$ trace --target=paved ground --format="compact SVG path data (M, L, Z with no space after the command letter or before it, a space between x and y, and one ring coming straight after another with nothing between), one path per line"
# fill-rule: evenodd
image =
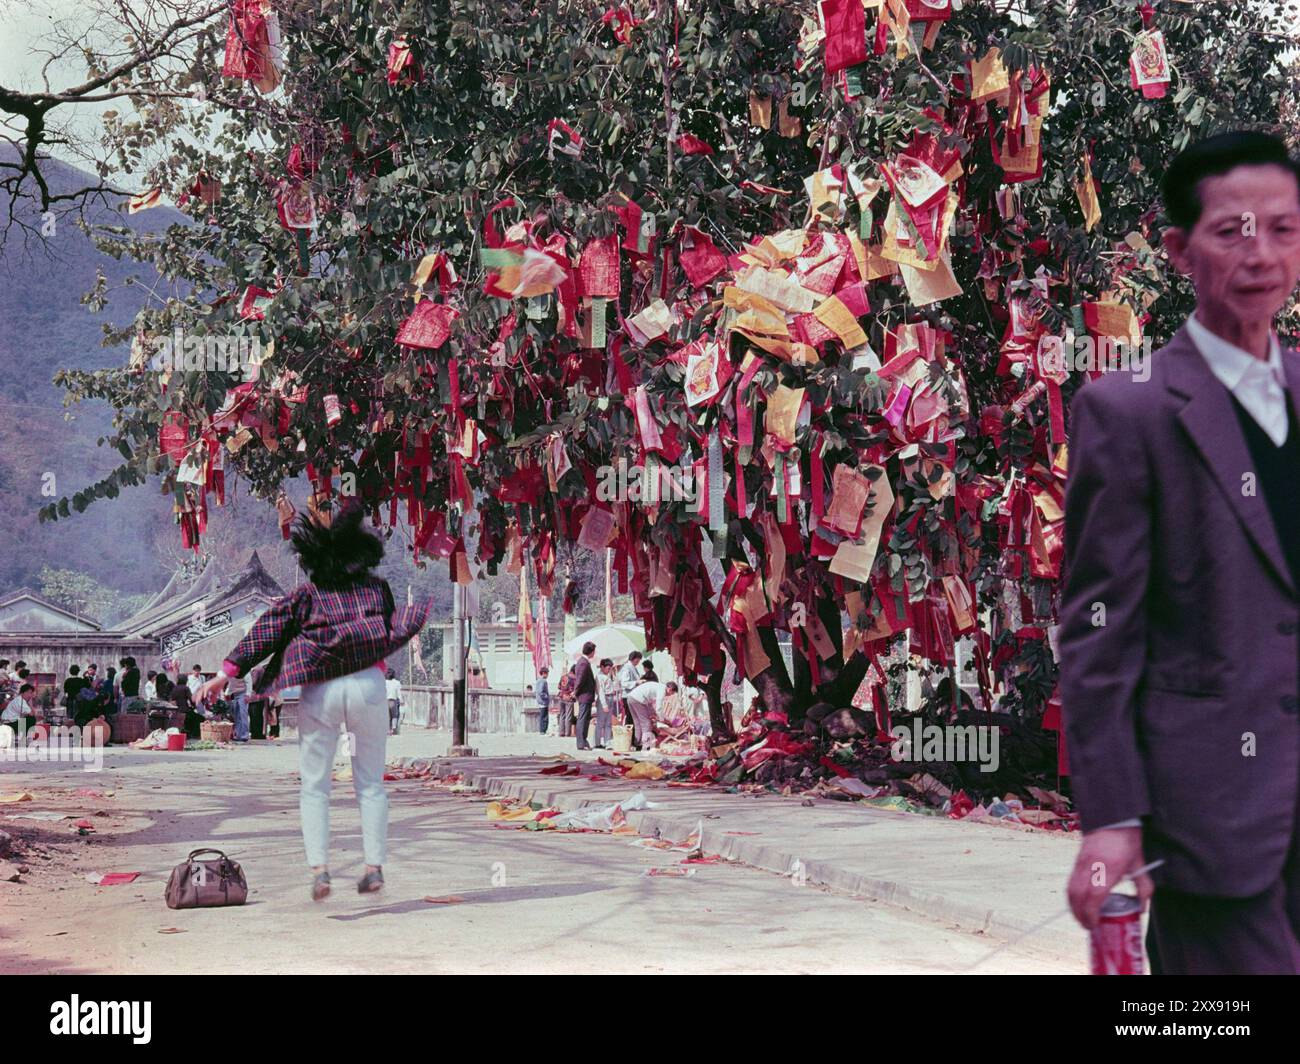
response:
M1001 938L883 903L734 862L697 865L691 878L646 877L646 868L677 864L682 854L634 848L626 836L502 830L487 821L483 795L453 794L412 781L390 782L391 826L386 891L363 898L351 885L360 870L359 825L349 783L335 784L334 894L321 905L309 901L298 826L294 743L182 753L109 749L105 772L88 774L62 764L0 765L0 793L30 790L34 801L0 806L0 826L26 847L24 882L0 884L0 970L7 972L728 972L1072 972L1082 970L1082 952L1041 936L1007 946ZM741 829L735 817L766 815L774 853L784 846L775 825L803 821L806 842L852 832L843 815L875 813L859 806L809 809L776 797L750 799L647 785L642 789L667 812L692 816L712 800L705 835ZM222 847L242 862L254 893L240 910L171 911L161 901L167 870L200 844ZM521 758L571 749L571 740L531 736L476 737L481 754L474 772L542 780L557 792L585 782L536 776L538 764ZM448 735L416 730L392 740L389 756L425 756L446 751ZM74 811L92 821L96 833L81 838L69 819L58 823L7 820L8 814L33 811ZM139 871L142 878L127 886L95 887L83 878L92 871ZM872 831L881 840L902 838L897 822L935 827L929 820L888 813ZM1000 830L942 822L981 849ZM596 784L602 802L624 797L637 787L621 781ZM112 797L75 796L77 787L112 793ZM1052 840L1063 858L1073 851L1068 840ZM460 898L456 903L430 904L426 897Z

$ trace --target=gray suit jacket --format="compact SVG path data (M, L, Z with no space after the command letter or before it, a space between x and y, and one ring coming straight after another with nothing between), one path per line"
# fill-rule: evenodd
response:
M1065 565L1059 638L1062 704L1076 799L1084 831L1141 816L1145 857L1167 862L1152 875L1158 885L1204 895L1245 897L1262 891L1278 878L1292 837L1300 778L1300 720L1297 631L1300 600L1262 490L1243 491L1253 463L1228 391L1213 375L1184 326L1148 361L1149 380L1129 372L1110 373L1083 386L1072 402L1065 526ZM1300 353L1282 349L1292 406L1300 402Z

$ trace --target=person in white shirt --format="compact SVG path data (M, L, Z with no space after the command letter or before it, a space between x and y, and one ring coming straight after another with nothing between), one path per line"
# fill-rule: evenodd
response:
M5 705L0 714L0 723L13 724L26 715L27 705L21 694L13 696Z
M389 712L389 734L400 734L401 683L397 678L394 670L390 668L386 672L386 695Z
M623 696L625 703L634 723L636 745L638 749L648 749L654 742L653 724L664 697L665 685L657 681L646 681L639 684Z
M639 667L642 655L639 651L632 651L627 660L618 670L617 676L620 687L620 714L627 715L626 695L643 681Z
M694 718L708 718L707 697L703 690L696 686L688 685L683 690L683 697L688 707L689 714Z
M613 715L619 708L621 688L612 660L608 658L600 659L598 668L597 685L596 721L593 745L597 748L606 749L612 740Z
M143 696L146 701L152 701L157 698L156 671L149 671L143 689Z
M22 716L25 704L21 701L20 697L15 695L12 699L5 701L0 711L0 749L9 749L15 745L16 736L21 727L19 722Z
M21 687L19 693L11 699L0 714L0 724L10 725L18 735L25 734L36 722L38 714L34 701L35 697L35 687L29 683L24 683Z
M186 683L191 693L191 699L197 703L197 693L199 689L205 682L200 665L195 664L186 679Z

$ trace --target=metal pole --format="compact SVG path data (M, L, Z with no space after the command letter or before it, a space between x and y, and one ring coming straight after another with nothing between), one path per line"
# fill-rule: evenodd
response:
M607 548L605 558L605 621L607 625L613 624L612 600L611 564L613 553L612 549Z
M464 585L458 583L454 584L453 606L454 651L453 704L453 732L452 743L453 749L466 747L467 743L466 712L466 655Z

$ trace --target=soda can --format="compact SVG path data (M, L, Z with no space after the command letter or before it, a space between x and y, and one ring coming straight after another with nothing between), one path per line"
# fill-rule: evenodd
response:
M1112 891L1103 903L1099 922L1091 932L1092 975L1145 975L1145 956L1141 925L1142 903L1136 896Z
M328 394L323 397L327 425L331 427L337 424L341 421L341 411L338 396L334 394Z

